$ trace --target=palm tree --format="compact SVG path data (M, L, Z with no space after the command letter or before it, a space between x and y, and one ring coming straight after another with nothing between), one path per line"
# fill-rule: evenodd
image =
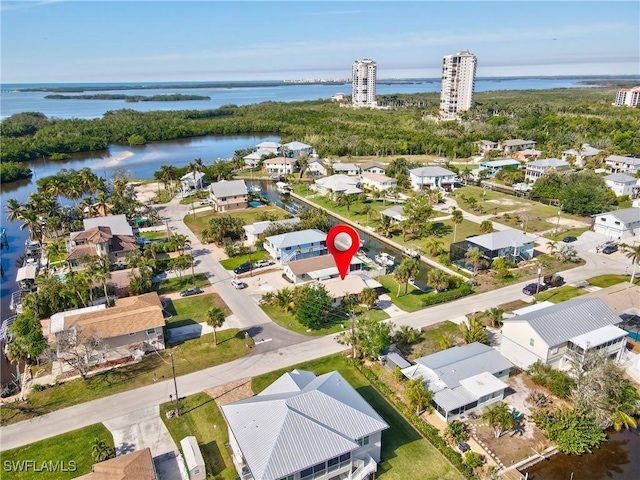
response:
M502 433L512 428L514 423L512 414L508 406L505 402L500 402L500 403L488 408L486 412L483 414L482 419L488 423L494 430L494 434L496 438L499 438Z
M366 215L367 219L367 222L366 224L368 227L369 223L370 213L372 212L372 208L371 205L367 204L364 204L360 210L360 214L362 215Z
M372 288L364 288L359 295L359 301L367 307L367 310L370 310L372 308L379 296L376 290Z
M557 245L557 241L551 241L547 243L549 253L552 254L554 254L558 249Z
M447 274L443 271L439 269L435 268L428 271L427 278L427 284L435 290L438 291L442 291L447 289L449 285L449 278Z
M640 263L640 245L635 245L637 246L630 247L630 251L625 255L632 260L633 268L632 273L630 279L630 283L634 282L636 272L636 268Z
M441 253L444 242L436 237L432 236L427 239L424 247L427 253L432 257L434 257Z
M454 207L451 212L452 216L451 218L453 223L454 223L454 236L453 240L454 244L456 242L457 230L457 226L462 223L464 219L463 212L460 210Z
M488 345L489 343L488 335L481 321L475 318L468 319L468 326L466 322L462 322L459 327L461 332L466 343L469 344L476 342L481 343Z
M347 194L340 194L336 200L336 204L339 206L345 206L348 216L350 216L350 206L353 202L353 199L351 195Z
M472 264L473 268L473 276L476 276L479 267L488 265L487 260L483 256L482 252L480 251L478 247L469 248L465 254L465 260Z
M280 308L286 313L293 308L293 293L291 289L285 287L284 289L278 290L274 297L274 301L276 305Z
M493 224L490 220L485 220L480 223L480 224L479 228L481 233L485 233L484 234L493 232L494 231Z
M393 272L394 279L398 282L398 297L400 293L400 288L401 284L405 283L405 296L408 291L408 283L410 279L414 278L418 275L419 271L419 264L417 260L412 258L404 258L400 264Z
M108 459L115 457L115 453L114 449L107 444L105 440L96 437L93 442L91 449L92 456L96 462L101 462Z
M392 229L391 221L390 217L386 216L387 215L382 215L379 222L378 229L377 229L379 234L384 237L388 237Z
M303 176L308 167L308 154L304 153L300 155L299 155L297 159L296 159L298 166L300 169L299 179L300 178L301 180Z
M5 210L7 214L7 221L12 222L18 220L22 220L25 207L22 203L19 203L16 199L12 198L7 201L5 206Z
M204 167L203 162L201 158L195 158L193 162L194 174L196 173L194 172L202 173ZM199 179L200 189L202 189L202 177L201 175Z
M44 247L47 254L47 262L50 266L51 261L51 257L57 257L61 255L66 252L66 247L64 241L60 240L51 240Z
M179 234L175 233L171 238L170 243L172 247L177 249L182 257L184 253L185 249L189 248L192 245L188 236L183 234Z
M432 399L432 393L425 388L422 377L407 381L405 389L405 395L409 404L409 406L416 409L416 415L420 415L421 411L430 406Z
M213 306L208 309L207 314L207 324L213 328L214 346L218 346L217 337L217 329L223 326L225 320L225 316L224 311L220 308L216 306Z
M457 420L455 420L450 423L447 426L444 433L446 438L450 439L456 446L458 442L463 442L467 440L468 436L465 424Z
M89 264L89 274L93 281L100 283L102 283L106 304L109 305L109 301L107 287L107 282L111 277L110 260L106 255L92 258Z

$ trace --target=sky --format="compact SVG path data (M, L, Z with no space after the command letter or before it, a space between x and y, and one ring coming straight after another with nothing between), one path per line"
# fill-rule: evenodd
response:
M378 79L440 77L442 56L468 49L478 57L477 76L640 75L640 2L635 0L611 1L453 1L240 1L122 1L24 0L15 2L2 0L0 7L0 83L127 82L330 79L350 78L353 61L369 57L378 63Z

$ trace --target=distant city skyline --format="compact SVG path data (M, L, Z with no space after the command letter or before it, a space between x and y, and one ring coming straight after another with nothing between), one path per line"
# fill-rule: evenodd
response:
M440 78L443 56L461 50L471 50L478 58L476 77L591 75L640 75L640 2L627 0L606 2L588 1L448 1L396 2L371 0L366 2L240 1L77 1L43 0L0 3L0 26L2 30L0 82L4 83L229 81L234 80L292 80L312 78L349 78L353 61L367 57L376 60L378 79L401 78Z

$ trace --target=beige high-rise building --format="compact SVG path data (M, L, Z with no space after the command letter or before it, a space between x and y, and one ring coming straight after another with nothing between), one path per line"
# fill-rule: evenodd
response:
M376 96L376 79L377 65L373 60L368 59L354 61L352 69L352 103L356 106L374 107L377 105Z
M470 109L473 104L473 97L475 81L477 59L475 55L465 49L452 55L447 55L443 57L442 81L441 88L440 111L444 116L451 117L462 111Z
M640 85L632 88L624 88L620 89L617 93L615 102L612 104L615 106L622 106L624 105L634 107L640 105Z

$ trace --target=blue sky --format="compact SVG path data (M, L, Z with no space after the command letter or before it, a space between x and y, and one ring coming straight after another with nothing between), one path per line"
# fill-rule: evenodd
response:
M315 78L349 78L354 59L371 58L378 63L378 78L439 77L442 56L467 48L478 56L478 76L571 75L601 75L640 74L640 1L497 1L359 1L353 2L331 1L233 1L56 1L1 1L1 83L260 80Z

